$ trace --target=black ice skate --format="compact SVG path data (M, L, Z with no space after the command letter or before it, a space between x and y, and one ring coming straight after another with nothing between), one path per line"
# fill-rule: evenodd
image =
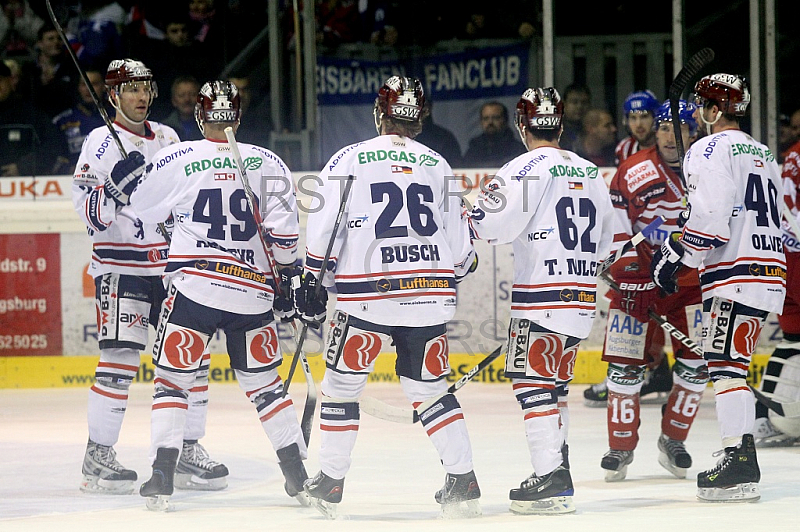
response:
M297 444L295 443L276 451L279 461L279 466L285 478L285 482L284 487L287 494L291 497L295 497L302 506L311 506L308 494L305 493L303 484L308 478Z
M575 509L572 499L574 492L570 471L562 465L551 472L540 477L534 474L522 482L519 488L510 490L509 496L512 502L510 508L513 513L540 515L573 513Z
M715 455L725 453L713 469L699 473L697 479L698 490L697 495L698 499L709 502L756 502L760 497L758 486L760 479L760 472L757 461L755 445L753 436L749 434L744 434L740 445L735 447L727 447L722 451L718 451Z
M607 405L608 392L607 381L603 380L602 382L592 385L583 392L585 406L593 408L605 408Z
M83 492L128 495L134 492L134 483L138 478L136 472L125 468L116 459L116 453L112 446L99 445L90 439L86 449L82 469L83 476L80 487Z
M611 449L606 452L601 461L601 467L607 471L605 477L606 482L613 482L625 480L627 473L627 467L632 463L634 455L633 451L616 450Z
M175 472L174 486L178 489L213 491L220 490L227 487L227 476L229 472L226 466L211 459L204 447L195 440L184 440L182 450Z
M481 494L474 471L463 474L455 474L447 473L443 487L435 493L435 500L442 506L442 517L449 518L472 517L478 516L482 513L478 500Z
M148 509L156 511L166 511L170 508L169 499L173 492L173 481L178 460L179 450L171 448L158 448L157 455L152 467L153 470L151 478L141 486L139 491L141 496L146 498L146 505Z
M686 479L687 470L692 464L692 459L686 449L683 441L673 440L663 434L659 437L658 444L659 452L658 463L679 479Z
M673 386L673 375L666 356L664 356L659 366L654 369L647 369L644 381L640 393L640 404L662 404L666 403Z
M561 448L562 460L562 465L565 469L569 470L570 469L569 460L569 448L568 444L564 443L563 443Z
M312 479L306 480L303 484L305 493L309 496L311 504L319 510L323 515L329 519L336 519L338 512L338 505L341 501L343 491L344 479L333 479L321 471Z

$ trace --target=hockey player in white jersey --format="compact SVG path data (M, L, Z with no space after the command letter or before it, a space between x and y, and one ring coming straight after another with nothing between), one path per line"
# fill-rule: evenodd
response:
M244 143L239 149L264 222L259 228L249 207L240 174L224 132L226 127L238 128L240 113L240 98L235 85L226 81L205 82L198 95L194 114L205 140L178 143L161 150L154 156L152 169L142 180L131 199L131 206L142 220L151 224L172 215L176 223L164 277L168 291L160 316L153 351L155 370L155 391L152 408L150 457L154 475L139 489L151 509L163 509L173 491L172 477L176 467L185 428L188 395L202 362L205 346L218 329L225 332L228 353L239 384L256 407L262 426L279 458L287 494L307 504L301 483L307 478L302 460L308 453L291 399L283 396L283 383L277 372L282 360L276 318L289 320L295 315L290 279L301 270L295 265L299 224L291 173L281 159L268 150ZM260 233L269 244L280 278L276 281ZM116 166L124 173L136 175L142 167L130 168L124 160Z
M562 130L563 104L556 88L526 89L516 107L516 126L529 151L508 163L484 186L471 215L471 223L476 237L495 245L511 243L515 258L508 346L505 369L524 415L524 424L534 473L510 492L511 512L527 514L556 514L576 511L572 498L574 490L569 468L567 438L568 421L567 396L580 340L589 335L595 317L597 264L609 254L616 229L616 220L608 189L596 165L568 151L559 149L558 140Z
M747 502L759 499L759 473L753 436L755 417L754 397L746 382L753 352L769 312L781 313L785 292L786 266L780 228L782 187L779 167L771 150L739 129L739 121L745 114L751 98L745 80L740 76L721 73L702 78L696 85L696 120L706 126L707 135L696 142L685 155L685 167L688 195L688 218L681 233L674 233L655 254L650 267L654 281L668 293L676 291L676 276L682 267L699 268L703 302L703 350L715 392L717 416L725 454L715 468L697 474L698 498L707 501Z
M306 483L306 490L318 508L329 517L334 516L341 497L359 427L359 400L384 340L391 339L397 350L396 370L407 398L415 405L447 392L446 376L450 373L446 324L456 312L456 283L476 261L455 178L448 163L437 153L412 139L421 132L423 119L428 111L419 79L393 76L380 88L373 112L379 137L340 149L323 168L316 194L321 197L320 208L310 211L307 226L307 252L303 284L296 294L298 309L306 320L324 321L327 292L323 289L317 299L313 295L340 204L341 184L350 174L354 179L336 239L323 285L336 284L336 309L326 341L326 372L322 383L320 472ZM445 486L434 495L445 515L478 514L480 491L473 469L472 450L460 404L453 394L446 394L420 416L422 424L437 451L446 472Z
M89 395L88 408L89 439L83 463L83 478L80 486L83 491L122 494L132 494L137 473L120 465L113 447L118 439L127 404L129 387L139 368L140 352L147 344L148 324L156 322L165 291L160 277L167 263L168 243L155 222L143 223L129 207L129 196L138 181L112 170L122 156L108 128L104 126L93 130L86 138L74 173L72 193L74 207L88 229L94 245L88 272L95 280L100 359ZM151 71L139 61L120 58L109 63L105 79L110 102L116 111L113 126L125 150L141 163L148 162L159 149L179 142L178 136L171 127L146 119L158 90ZM186 434L178 481L178 487L190 489L223 489L226 485L227 467L211 460L197 440L204 435L207 408L208 360L206 360L191 394L189 410L190 428Z

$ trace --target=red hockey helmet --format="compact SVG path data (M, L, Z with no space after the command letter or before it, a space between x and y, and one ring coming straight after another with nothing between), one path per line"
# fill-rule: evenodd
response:
M204 129L204 123L233 123L239 121L241 114L241 101L237 87L232 82L219 80L206 83L201 87L196 99L195 112L195 119L202 133Z
M743 117L750 102L750 94L745 79L741 76L722 73L718 73L701 78L695 85L695 103L699 106L705 106L707 101L716 101L723 113Z
M409 77L393 76L388 78L379 90L374 107L375 124L380 135L380 125L383 115L398 120L416 122L420 120L425 103L424 91L419 78Z
M530 88L525 91L517 104L515 114L515 122L520 136L525 143L525 129L557 130L561 128L564 111L564 105L558 92L553 86L544 88Z

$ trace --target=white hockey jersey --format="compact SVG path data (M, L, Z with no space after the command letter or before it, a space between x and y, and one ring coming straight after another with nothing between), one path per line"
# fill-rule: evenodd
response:
M331 255L337 294L337 308L357 317L376 324L407 326L424 326L444 323L453 317L456 307L456 278L465 275L474 257L466 217L462 215L460 187L448 163L437 153L412 139L391 135L383 135L368 141L347 146L335 154L322 170L315 194L321 202L312 204L308 217L306 270L318 275L333 229L347 175L355 176ZM326 285L331 285L330 278L326 275Z
M267 258L259 238L253 214L248 205L240 174L228 143L224 141L201 140L179 143L158 152L153 159L153 167L131 196L131 205L141 220L152 223L173 214L175 222L164 281L171 280L180 292L193 301L211 308L242 314L256 314L266 312L272 308L275 284ZM295 191L290 172L281 159L268 150L248 144L239 144L247 173L247 177L259 204L265 232L276 261L282 264L292 264L296 261L299 226Z
M686 174L690 215L682 233L681 241L686 251L682 263L699 269L703 299L716 296L729 299L751 307L778 313L782 311L785 290L786 266L781 234L781 200L783 193L780 171L774 156L768 148L740 130L726 130L700 139L686 153L684 169Z
M497 175L484 186L471 215L471 223L477 237L493 244L511 243L514 255L514 282L512 292L511 317L528 319L549 330L583 339L589 336L595 314L597 296L596 266L609 254L618 225L607 187L596 165L568 151L549 147L540 147L519 156L501 168Z
M111 272L124 274L149 276L161 275L166 265L168 246L156 223L144 223L138 219L129 206L118 208L115 202L105 194L104 185L105 179L122 156L108 128L104 126L93 130L86 138L73 176L72 195L74 207L88 229L93 241L93 251L88 272L93 278ZM157 151L180 141L173 128L156 122L146 122L146 135L142 136L128 130L116 122L114 127L126 152L140 151L149 163ZM166 222L165 217L156 222Z

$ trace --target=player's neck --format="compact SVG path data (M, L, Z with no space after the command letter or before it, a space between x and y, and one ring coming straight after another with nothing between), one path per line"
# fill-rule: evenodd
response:
M141 136L145 136L146 132L146 127L144 122L138 124L134 123L127 119L125 117L122 113L117 113L114 121L125 129L131 132Z

